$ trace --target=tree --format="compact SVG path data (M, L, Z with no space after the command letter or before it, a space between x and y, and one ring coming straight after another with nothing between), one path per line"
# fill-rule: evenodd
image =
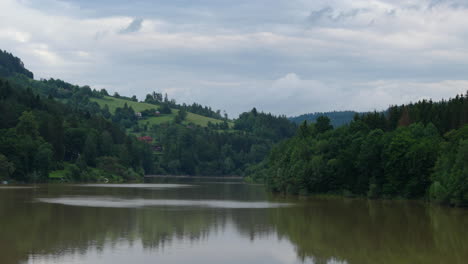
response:
M54 156L56 160L62 160L64 156L65 151L64 144L64 136L63 119L59 116L49 116L46 120L46 124L41 124L42 130L47 129L47 132L43 134L41 131L41 133L46 141L50 143L53 147L54 152Z
M106 117L107 119L111 118L112 115L109 109L109 106L106 104L105 104L102 110L102 113L105 119Z
M109 96L109 95L106 89L101 89L100 92L101 95L104 96Z
M34 158L34 165L35 169L39 175L40 180L44 182L47 181L49 171L52 169L53 165L53 152L52 147L49 143L44 143L40 145Z
M85 142L83 152L84 159L87 165L94 166L96 165L96 159L98 155L97 142L98 142L96 132L92 132L88 134L88 135Z
M113 143L112 135L107 131L103 131L105 132L101 133L99 141L99 150L100 156L111 156L113 152L113 147L114 141Z
M9 179L15 170L15 167L13 163L8 161L7 157L0 153L0 180L2 180Z
M409 114L409 110L408 107L404 107L400 118L398 122L398 126L409 126L411 123L411 119Z
M159 112L162 114L171 114L172 112L171 108L170 107L167 103L162 103L160 107L159 108Z
M106 172L108 172L114 175L122 175L125 173L125 169L126 170L124 166L122 166L121 162L118 158L109 156L106 156L98 158L97 163L97 168L98 168Z
M323 133L329 130L333 129L333 127L330 123L330 119L326 116L322 116L318 117L315 124L315 129L316 127L317 132L322 133Z
M29 111L24 111L26 112L23 112L19 119L19 122L16 127L16 130L19 135L28 135L32 137L32 138L36 138L39 134L38 128L38 124L33 113Z
M258 113L256 108L254 107L251 111L251 113L255 116L257 116Z
M442 144L442 153L438 158L432 177L433 182L429 190L429 193L431 200L446 204L459 205L468 205L468 124L462 129L448 134L450 141Z
M187 117L187 113L185 109L180 109L176 116L174 120L176 122L174 123L179 123L183 122L186 118Z
M382 140L384 133L381 129L375 129L367 135L356 158L356 166L359 172L357 176L355 192L361 194L366 194L370 197L373 198L380 197L382 185L384 180L382 176L383 175L382 160L383 143Z

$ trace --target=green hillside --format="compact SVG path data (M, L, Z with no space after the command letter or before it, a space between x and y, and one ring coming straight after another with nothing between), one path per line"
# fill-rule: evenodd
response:
M102 98L90 98L90 100L97 103L102 107L107 104L111 113L115 113L116 108L122 107L126 104L134 109L134 111L139 112L150 109L157 109L159 106L147 103L137 102L106 96ZM223 121L217 119L211 118L188 112L186 120L187 123L191 123L202 126L207 126L208 122L215 123L220 123ZM172 114L164 115L157 117L153 117L141 120L138 122L142 125L148 122L150 126L156 124L171 122L177 114L179 110L175 109L172 109Z
M116 108L120 107L124 107L125 102L128 106L133 108L135 112L140 112L149 109L154 109L159 107L156 105L149 104L145 103L137 102L121 99L108 96L104 96L103 98L93 98L95 97L90 98L90 101L96 102L101 106L103 106L107 104L111 113L115 113Z

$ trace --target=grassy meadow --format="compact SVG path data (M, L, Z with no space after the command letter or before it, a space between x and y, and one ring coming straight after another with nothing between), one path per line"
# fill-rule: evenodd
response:
M135 112L139 112L150 109L156 109L159 107L156 105L141 102L137 102L106 96L102 98L90 98L90 100L97 103L102 107L107 104L111 113L115 113L115 110L119 107L123 107L126 103L128 106L133 108ZM174 118L177 114L179 110L175 109L172 109L172 114L162 115L158 117L152 117L145 119L139 120L139 124L143 125L148 123L150 126L165 123L172 122ZM191 123L202 126L206 127L208 124L208 122L215 123L220 123L224 121L188 112L186 120L184 123L188 124ZM232 124L229 125L232 126Z

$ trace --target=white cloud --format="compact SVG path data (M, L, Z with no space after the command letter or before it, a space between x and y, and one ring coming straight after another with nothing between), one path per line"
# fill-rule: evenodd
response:
M454 97L458 94L465 94L468 90L468 80L447 80L435 82L416 82L408 81L386 80L381 80L372 82L360 84L355 84L360 88L358 93L354 95L350 102L350 106L352 109L363 110L373 109L382 110L391 105L401 104L405 104L425 99L431 99L435 100L448 99Z
M47 47L43 48L31 49L32 53L40 59L42 63L53 66L58 66L63 65L63 59L61 58L56 54L48 50Z
M15 30L9 29L4 29L0 31L0 39L2 38L15 41L19 43L23 43L28 42L30 38L30 34L26 33L28 32L23 32Z
M215 1L206 1L201 5L183 6L167 2L152 14L147 9L133 10L133 14L106 13L108 9L118 8L118 1L111 6L101 6L95 2L95 10L81 7L79 2L49 0L40 6L35 1L3 0L0 4L0 35L1 47L22 58L26 65L39 77L61 78L71 82L89 85L143 98L145 93L155 90L166 92L179 101L206 103L234 114L248 110L255 106L266 111L291 115L306 112L350 109L361 110L383 109L390 104L403 103L425 97L446 98L464 91L468 74L468 10L462 1L449 0L443 1L388 0L276 1L268 6L250 1L227 7Z

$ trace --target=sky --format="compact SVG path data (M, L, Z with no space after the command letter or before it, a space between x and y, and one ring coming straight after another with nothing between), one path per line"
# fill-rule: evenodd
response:
M260 0L126 0L0 0L0 48L8 51L21 58L28 69L35 73L35 78L59 78L69 82L130 96L135 95L141 100L152 91L162 92L182 103L196 102L226 111L231 118L254 107L262 111L292 116L304 113L338 110L370 111L386 109L390 105L407 103L430 98L436 100L453 97L468 90L468 1L464 0Z

